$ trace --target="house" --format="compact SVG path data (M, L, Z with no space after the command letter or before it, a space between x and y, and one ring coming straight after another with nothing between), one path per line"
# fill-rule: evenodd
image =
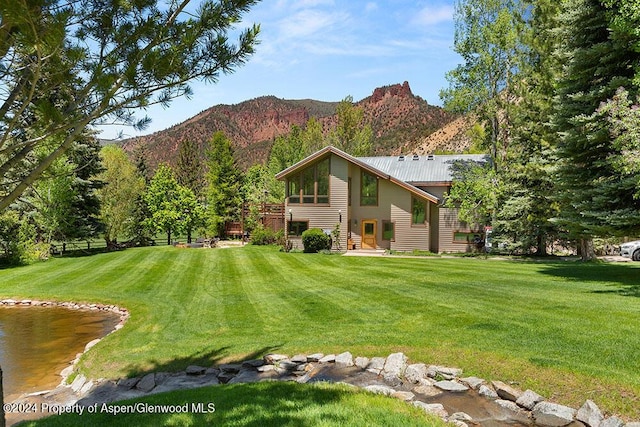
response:
M458 219L457 210L443 207L444 196L452 184L451 166L456 160L487 162L486 155L449 155L366 157L354 157L329 145L277 174L276 178L286 182L285 214L286 218L286 235L295 247L302 248L301 233L310 228L320 228L329 233L339 225L339 249L385 249L401 251L423 250L437 253L470 251L474 246L474 239L481 237L481 230L472 229Z

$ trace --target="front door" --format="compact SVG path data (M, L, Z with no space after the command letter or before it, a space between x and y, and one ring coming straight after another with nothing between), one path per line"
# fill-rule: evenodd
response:
M377 227L377 220L362 220L362 249L376 249L377 247L376 243Z

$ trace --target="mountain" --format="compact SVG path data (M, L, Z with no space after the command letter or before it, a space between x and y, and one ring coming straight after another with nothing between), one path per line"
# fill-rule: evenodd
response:
M131 151L140 143L146 146L150 165L153 169L160 161L174 164L180 142L191 139L203 149L215 131L222 131L231 139L238 163L244 168L265 161L275 138L289 132L292 125L303 126L313 116L322 124L325 134L337 124L336 108L339 102L325 102L308 99L302 100L285 100L270 96L264 96L234 105L219 105L208 108L190 119L164 130L148 135L125 140L123 144L126 150ZM392 155L412 152L423 143L425 138L447 125L456 121L458 117L428 103L411 92L408 82L374 89L372 95L355 103L364 110L364 121L371 126L374 134L374 153L382 155ZM446 146L447 141L443 141L441 145Z

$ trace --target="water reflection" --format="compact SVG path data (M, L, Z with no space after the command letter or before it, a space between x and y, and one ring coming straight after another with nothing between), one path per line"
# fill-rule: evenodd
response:
M106 312L72 310L60 307L0 307L0 365L3 371L5 401L11 401L23 393L55 388L61 380L59 373L75 358L76 354L82 352L89 341L103 336L111 332L119 320L119 316Z

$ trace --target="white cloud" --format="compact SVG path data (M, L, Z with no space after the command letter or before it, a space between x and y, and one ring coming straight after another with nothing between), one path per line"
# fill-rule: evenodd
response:
M331 31L332 28L339 26L348 19L347 15L337 12L324 12L319 10L309 9L305 9L287 17L279 22L279 29L280 33L279 37L294 38L309 37L317 34Z
M454 10L453 6L449 5L442 5L440 6L426 6L418 12L412 21L414 24L428 26L439 24L445 22L449 22L453 20Z

